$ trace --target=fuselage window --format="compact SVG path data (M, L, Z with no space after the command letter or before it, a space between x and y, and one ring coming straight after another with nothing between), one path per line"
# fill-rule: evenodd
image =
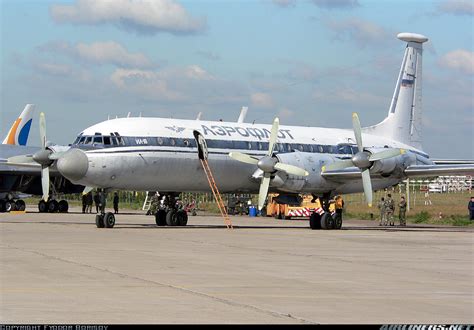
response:
M309 145L309 152L313 153L314 151L313 145Z
M170 140L170 144L171 146L175 146L176 144L176 143L175 139L171 138Z
M298 145L298 149L301 151L303 151L304 150L303 145L299 144L301 145Z
M189 141L186 139L185 138L183 142L185 147L189 147L190 145Z
M158 137L157 140L158 145L163 145L163 141L164 142L162 137Z
M319 153L323 153L324 151L323 146L319 145L318 148Z
M292 150L291 144L287 143L286 146L286 151L291 152Z
M251 150L252 148L252 143L250 142L248 142L248 149Z

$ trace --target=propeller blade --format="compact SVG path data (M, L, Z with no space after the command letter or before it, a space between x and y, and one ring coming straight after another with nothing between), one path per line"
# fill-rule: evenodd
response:
M363 146L362 142L361 129L360 121L357 113L353 111L352 115L352 119L354 134L358 146L358 150L359 152L363 151Z
M47 166L43 166L45 167L42 167L41 175L41 179L43 196L43 200L46 201L48 200L49 194L49 167Z
M34 161L32 157L32 155L21 155L17 156L13 156L8 158L7 161L9 163L24 163L28 164L29 163L33 163Z
M391 148L386 150L372 154L369 158L369 161L374 161L379 160L386 159L398 156L405 153L405 149Z
M363 171L362 172L362 181L363 185L364 193L366 197L366 200L370 208L371 206L372 208L372 188L370 174L368 169L367 169Z
M296 166L286 164L278 162L279 163L276 163L274 167L276 170L280 170L286 172L286 173L298 176L307 176L310 174L304 169L300 168Z
M268 191L269 187L271 174L269 173L265 173L260 185L259 194L258 204L258 208L260 211L263 207L264 206Z
M41 147L44 149L46 146L46 126L45 115L42 111L40 114L39 121L39 125L40 137Z
M279 119L280 118L276 117L273 122L271 133L269 140L269 149L267 155L270 156L273 154L274 146L277 139L279 126Z
M338 170L354 166L352 160L348 159L347 160L343 160L337 161L326 166L323 166L322 171L322 172L334 170Z
M257 165L258 161L259 160L255 158L246 154L238 152L232 152L228 154L230 155L229 156L234 159L241 162L250 164L255 165Z

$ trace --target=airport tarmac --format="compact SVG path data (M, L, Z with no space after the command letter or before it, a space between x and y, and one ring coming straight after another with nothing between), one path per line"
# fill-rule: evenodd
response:
M153 324L160 323L398 323L474 324L474 285L473 228L421 226L402 228L381 228L369 221L346 221L342 230L310 230L306 221L232 216L235 230L227 230L221 218L213 216L191 216L187 227L156 227L153 217L132 212L118 215L115 229L99 229L94 226L94 214L0 214L0 323L71 324L97 323L110 324L135 323Z

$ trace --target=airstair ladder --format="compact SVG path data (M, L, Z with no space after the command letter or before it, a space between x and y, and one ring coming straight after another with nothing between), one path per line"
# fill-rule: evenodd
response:
M221 196L218 189L213 176L207 160L205 159L200 159L202 165L208 181L221 214L228 229L233 229L232 223L229 217Z

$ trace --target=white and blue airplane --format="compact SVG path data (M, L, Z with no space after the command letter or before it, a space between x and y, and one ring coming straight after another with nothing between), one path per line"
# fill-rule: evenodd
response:
M139 117L112 119L94 125L82 131L67 151L56 152L45 149L43 168L52 164L65 177L75 184L112 190L158 191L162 194L172 195L180 192L203 192L211 190L198 156L205 154L220 191L226 193L234 192L259 193L258 208L263 207L269 190L288 197L303 193L311 193L326 200L335 195L364 191L368 203L372 205L372 191L392 186L408 178L418 176L434 176L450 174L474 174L474 164L454 165L437 165L422 148L421 120L422 56L423 43L429 39L424 36L412 33L399 33L398 38L407 43L401 67L387 117L378 125L362 128L357 114L353 113L352 119L353 129L344 129L291 126L281 126L277 117L271 125L213 121ZM171 209L167 214L156 214L157 225L186 225L187 215ZM113 227L116 219L110 214L96 222L98 227ZM312 219L312 223L325 220Z

